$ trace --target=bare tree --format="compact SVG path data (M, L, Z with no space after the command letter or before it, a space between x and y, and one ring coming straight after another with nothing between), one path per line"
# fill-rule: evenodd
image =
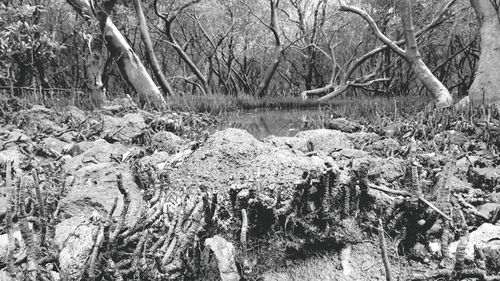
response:
M172 46L179 56L185 63L198 79L202 85L196 85L202 90L204 94L210 94L211 92L208 78L197 66L179 43L174 34L172 26L174 21L176 20L180 13L192 5L201 1L199 0L192 0L184 4L173 10L163 13L162 13L160 9L158 0L155 0L154 3L155 9L155 13L164 21L165 27L164 32L170 45Z
M274 53L271 64L267 68L261 81L258 87L256 94L259 97L263 97L266 93L270 83L280 63L282 57L283 49L280 37L280 31L277 18L277 11L279 7L279 0L269 0L271 11L271 20L269 25L267 25L274 37L275 41L274 49Z
M364 62L387 48L389 48L407 61L418 78L429 91L433 94L436 99L436 104L438 108L449 107L452 103L452 97L447 89L432 73L423 61L418 51L416 36L420 35L438 25L441 21L443 16L456 1L456 0L449 1L433 20L432 22L416 33L414 29L411 14L411 3L407 0L400 0L399 5L400 15L405 37L405 41L393 41L388 38L382 33L373 19L368 13L356 7L347 4L343 1L339 0L339 10L354 13L362 17L369 25L372 31L378 39L384 43L384 46L379 47L367 53L353 62L340 79L336 79L338 74L335 70L338 64L334 64L332 79L329 85L321 88L303 92L301 96L305 99L310 95L318 95L328 91L328 94L320 98L319 101L327 100L339 94L344 92L352 86L365 86L370 85L376 82L387 81L387 78L375 78L378 70L374 72L359 78L352 79L355 70ZM400 46L406 42L406 48L404 51Z
M500 109L500 20L500 5L498 1L488 0L469 0L476 14L479 23L481 27L480 31L481 39L481 54L479 59L479 63L474 80L469 91L469 95L472 101L485 102L494 102Z
M174 93L169 83L166 79L157 60L150 37L145 16L144 15L142 8L141 0L134 0L134 5L137 16L139 23L141 36L145 46L146 52L146 57L152 68L155 76L163 91L169 95L172 96Z
M109 17L109 13L116 0L107 1L102 7L95 7L93 0L67 0L67 3L71 5L81 16L88 20L95 20L99 22L104 41L111 55L116 61L122 75L125 79L134 89L137 93L142 105L148 105L153 108L160 109L166 105L165 101L159 89L156 85L136 54L123 36L113 23Z

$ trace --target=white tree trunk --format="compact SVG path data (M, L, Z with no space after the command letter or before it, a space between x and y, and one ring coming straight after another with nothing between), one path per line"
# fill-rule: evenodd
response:
M478 68L476 72L474 81L469 90L469 96L472 102L491 102L496 104L500 109L500 22L498 12L492 4L490 0L469 0L475 11L481 27L480 31L481 39L481 51Z
M118 66L124 78L134 89L137 93L139 97L141 105L145 105L157 109L162 109L166 104L164 99L159 89L156 85L136 54L122 35L104 11L94 11L90 1L93 0L66 0L81 16L89 20L95 20L99 21L106 45L110 53L115 59Z

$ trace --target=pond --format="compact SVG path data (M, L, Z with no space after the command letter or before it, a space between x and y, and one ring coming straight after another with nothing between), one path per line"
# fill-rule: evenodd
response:
M306 109L295 109L291 110L283 109L261 109L242 111L228 112L223 118L223 123L222 128L234 128L245 129L257 139L262 139L271 135L278 136L293 136L302 130L306 130L319 124L325 114L324 110L320 108L311 109L310 107Z

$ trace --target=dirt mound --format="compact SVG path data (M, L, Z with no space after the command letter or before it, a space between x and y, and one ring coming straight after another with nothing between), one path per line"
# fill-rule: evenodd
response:
M237 129L227 129L215 133L200 147L184 160L182 165L171 172L171 178L173 185L177 188L184 188L196 185L206 185L211 192L217 192L221 194L227 194L232 184L242 184L249 181L255 186L259 188L259 192L272 191L279 188L288 188L296 181L300 179L303 171L325 169L324 160L317 157L310 157L301 152L293 151L292 149L274 145L268 142L260 142L246 131Z

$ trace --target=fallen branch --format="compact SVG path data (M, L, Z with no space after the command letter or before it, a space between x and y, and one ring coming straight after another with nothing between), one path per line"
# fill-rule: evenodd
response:
M381 218L379 220L378 234L379 240L379 244L380 248L385 271L386 281L392 281L392 278L390 264L387 253L387 245L386 240L384 235L384 231Z
M123 207L118 224L116 228L112 234L110 238L109 245L110 248L113 248L115 242L123 227L129 207L131 200L129 195L128 190L125 189L123 185L123 179L121 174L117 174L117 186L121 194L122 194L124 203L123 202Z

